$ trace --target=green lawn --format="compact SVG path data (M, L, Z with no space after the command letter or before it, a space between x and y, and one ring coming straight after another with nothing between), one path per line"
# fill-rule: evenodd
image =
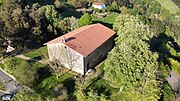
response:
M97 17L96 15L92 15L92 19L93 23L100 23L107 27L111 29L113 28L113 24L116 18L119 14L114 12L109 15L103 18Z
M156 0L162 5L160 6L166 7L164 8L170 11L170 13L172 13L176 14L176 12L180 10L178 6L171 0Z
M47 46L43 46L45 47L42 47L33 51L31 51L25 54L24 55L31 58L41 57L46 56L48 55Z
M101 22L112 24L114 23L115 19L119 14L117 13L113 13L103 18L99 18L96 16L92 15L92 20L98 22L100 21Z
M103 21L108 23L113 24L116 18L119 14L117 13L113 13L108 16L102 19Z

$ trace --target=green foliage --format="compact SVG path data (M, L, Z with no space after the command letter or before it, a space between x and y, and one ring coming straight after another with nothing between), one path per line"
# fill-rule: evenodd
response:
M121 12L121 14L128 14L129 12L129 10L124 6L120 8Z
M26 61L18 58L7 58L3 61L5 61L4 64L2 64L4 70L11 74L13 74L16 69L17 69L17 65L20 65L22 61L24 62Z
M174 45L169 41L167 42L163 42L159 48L159 49L161 53L169 56L170 57L180 58L179 57L179 52L175 50Z
M80 27L92 24L92 18L90 14L87 13L83 15L79 20L79 25Z
M128 92L135 92L136 90L136 94L142 94L142 96L147 97L148 100L155 100L159 99L160 89L158 88L159 86L159 81L156 80L157 76L156 75L158 67L158 65L157 60L158 56L156 53L152 53L147 42L152 36L152 34L149 30L148 26L143 25L139 20L139 19L133 16L129 15L119 15L116 19L116 20L113 27L117 32L117 38L115 39L116 43L116 45L111 51L108 56L107 60L105 61L105 65L104 70L107 70L103 73L105 73L105 78L110 81L113 85L120 87L118 88L123 88L123 91Z
M42 101L43 100L41 96L41 95L38 94L33 92L19 92L16 94L15 95L11 100L14 101Z
M94 8L94 11L100 13L102 11L100 9L96 8Z
M35 82L36 76L37 75L36 72L36 67L33 67L32 65L25 61L22 61L19 65L15 65L16 67L16 68L13 74L18 81L23 85L28 85L26 86L32 87Z
M116 1L113 1L111 5L112 6L108 6L104 9L108 12L119 12L119 10L120 12L119 7Z
M85 0L68 0L68 3L74 7L77 8L79 8L83 6L85 2Z
M65 33L66 33L78 28L79 26L78 21L79 23L79 20L72 16L73 17L67 17L60 21L59 25L59 29L60 27L64 34Z
M72 78L72 75L68 73L67 73L62 76L58 78L55 77L57 76L51 76L46 78L39 83L40 84L35 85L35 87L34 87L38 93L44 96L54 97L55 95L54 94L52 91L53 89L57 84L65 82L68 78ZM72 88L70 86L66 86L66 88ZM60 96L61 95L56 95L56 96Z
M58 22L59 22L61 17L60 16L55 9L54 6L50 5L46 6L45 17L46 15L46 17L53 26L53 27L57 28L55 27L58 27Z
M63 86L63 84L59 84L57 85L53 88L53 92L56 94L57 98L58 101L64 101L68 99L68 95L67 92L68 94L66 87Z
M59 82L57 78L55 77L57 76L53 76L49 77L44 80L40 83L36 89L41 90L39 89L43 90L48 91L52 89L53 87L54 86Z
M168 58L168 60L173 71L179 74L180 74L180 69L179 66L180 68L180 63L177 61L171 58Z
M4 64L2 64L4 70L9 73L13 75L14 75L14 76L22 85L26 85L30 87L31 87L38 83L37 82L41 81L47 77L49 76L48 71L47 73L48 69L46 71L45 69L45 65L42 64L38 62L36 63L32 63L22 59L16 58L6 58ZM43 77L42 74L39 70L44 71L42 72L47 74L43 74ZM48 68L47 66L46 68Z
M172 88L170 84L169 86L169 84L166 80L163 84L162 96L161 100L164 101L174 101L175 100L175 96Z
M101 20L104 21L102 22L113 24L114 23L116 18L119 14L117 13L112 13Z
M3 0L0 0L0 7L3 3Z
M30 87L35 83L36 75L36 68L32 66L33 65L29 63L25 60L20 59L16 58L8 58L7 60L6 58L4 65L3 63L4 70L11 74L15 76L15 77L20 83L24 85L28 85Z
M165 0L167 1L159 0L155 0L158 1L161 5L161 6L165 7L169 12L176 14L177 11L179 11L179 7L171 0Z
M77 99L77 101L87 100L88 101L104 101L111 100L111 98L114 99L111 96L113 93L114 95L117 94L117 90L119 89L112 88L104 79L100 78L94 78L92 79L91 79L87 81L85 81L84 85L83 83L81 88L81 86L77 87L75 92L74 94L76 95Z
M45 47L42 47L33 51L27 53L24 55L31 58L40 57L45 57L43 56L47 57L48 55L47 46L43 46Z

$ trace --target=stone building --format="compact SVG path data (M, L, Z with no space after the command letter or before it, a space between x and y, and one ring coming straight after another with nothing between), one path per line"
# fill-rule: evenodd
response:
M102 59L102 58L106 56L109 51L113 48L114 40L114 36L115 32L112 30L100 24L92 24L94 25L90 25L79 28L73 31L61 36L46 43L48 50L49 58L50 61L55 62L59 65L63 66L74 71L83 75L91 68L92 68L98 64Z

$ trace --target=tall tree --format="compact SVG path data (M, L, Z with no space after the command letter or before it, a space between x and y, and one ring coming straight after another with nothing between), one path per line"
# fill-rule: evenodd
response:
M153 35L149 30L148 26L143 25L138 18L135 17L130 15L121 15L117 17L113 27L117 32L117 38L115 39L116 43L116 45L109 54L107 59L105 63L105 78L106 78L115 85L124 90L121 90L127 92L142 95L148 100L155 100L159 99L160 89L158 88L160 83L157 79L158 66L158 62L157 61L158 55L155 53L151 52L148 43L147 43L152 36Z

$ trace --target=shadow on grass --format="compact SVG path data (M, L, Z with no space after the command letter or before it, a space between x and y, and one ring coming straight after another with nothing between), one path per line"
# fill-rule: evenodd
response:
M68 92L68 101L74 101L76 98L73 94L75 90L75 80L73 78L70 78L66 79L63 83L64 87L66 87Z
M171 52L172 50L167 48L166 44L170 42L171 43L170 46L177 52L175 53L180 52L180 47L171 36L167 36L167 35L163 33L159 33L161 34L157 37L154 37L150 40L149 44L150 42L150 47L151 51L156 52L158 52L160 54L159 61L163 61L164 59L169 58L167 57L173 58L179 61L180 63L180 59L177 55L176 53L176 56L173 56Z
M52 76L52 75L48 67L46 66L44 67L42 67L37 70L37 76L38 74L37 82L39 83L45 79L51 76Z
M99 23L111 29L113 28L113 24L108 23L101 21L93 21L93 24L98 23Z
M81 12L77 12L75 8L71 7L66 7L68 8L62 8L59 10L57 11L60 12L60 13L62 17L62 18L71 17L72 16L76 18L81 18L82 14L83 15Z

